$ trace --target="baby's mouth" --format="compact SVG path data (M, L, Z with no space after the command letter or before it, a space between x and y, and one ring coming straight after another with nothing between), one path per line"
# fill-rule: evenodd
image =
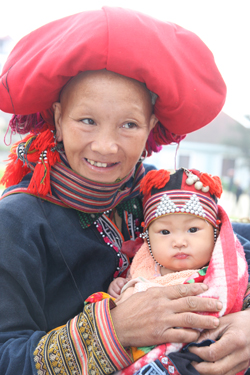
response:
M90 159L85 158L86 161L93 166L103 168L111 167L119 163L109 163L97 162Z

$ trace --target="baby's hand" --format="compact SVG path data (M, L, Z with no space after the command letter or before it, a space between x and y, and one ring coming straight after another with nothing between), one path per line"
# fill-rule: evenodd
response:
M115 279L110 283L107 293L109 294L113 297L116 298L120 295L121 291L121 290L125 284L126 284L128 280L124 278L120 277L119 277Z

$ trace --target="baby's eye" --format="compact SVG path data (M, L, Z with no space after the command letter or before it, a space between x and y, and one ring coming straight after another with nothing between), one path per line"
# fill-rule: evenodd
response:
M167 230L161 230L160 233L162 233L160 234L167 235L171 233Z
M132 129L137 127L137 124L133 122L128 122L122 125L124 126L121 127L128 129Z
M199 229L196 227L191 227L189 230L190 233L194 233L198 231Z
M81 120L82 122L86 124L91 125L95 124L94 120L90 118L85 118Z

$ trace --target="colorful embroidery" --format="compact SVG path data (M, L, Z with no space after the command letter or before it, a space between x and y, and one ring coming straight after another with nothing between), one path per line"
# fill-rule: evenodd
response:
M89 374L96 375L111 374L131 364L131 360L119 342L115 333L110 315L109 305L112 303L108 298L102 302L85 306L84 311L67 323L64 327L51 331L41 339L34 353L34 362L35 360L38 375L76 375Z

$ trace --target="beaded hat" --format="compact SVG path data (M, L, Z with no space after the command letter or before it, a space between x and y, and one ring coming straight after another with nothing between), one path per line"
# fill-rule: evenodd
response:
M217 220L218 209L217 202L217 198L220 198L222 191L222 185L219 177L200 172L196 170L190 170L182 168L173 173L167 170L151 171L142 179L140 191L145 195L143 199L144 221L144 230L146 230L153 221L160 217L170 214L190 214L206 220L215 228L219 228L219 220Z

